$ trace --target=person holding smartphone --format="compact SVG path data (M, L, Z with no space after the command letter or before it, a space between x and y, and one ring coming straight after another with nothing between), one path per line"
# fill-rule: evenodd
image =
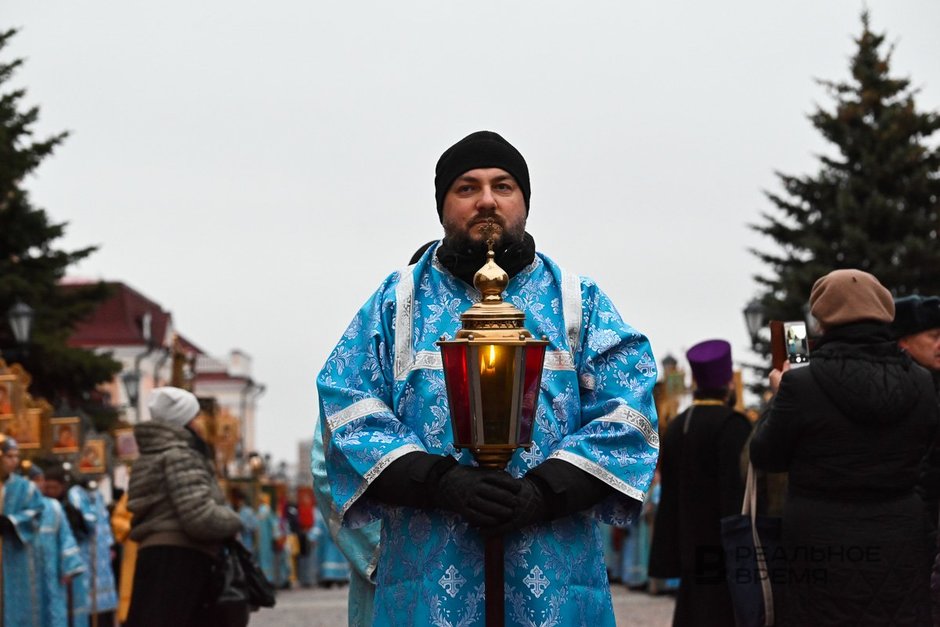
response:
M783 580L785 591L780 610L785 623L794 625L931 624L928 577L932 554L922 498L915 492L919 465L936 434L940 417L930 375L898 348L889 328L896 312L891 294L873 275L854 268L833 271L815 282L810 297L811 312L824 329L807 367L784 367L771 373L770 382L775 394L768 412L755 428L749 451L754 467L773 472L789 472L788 494L783 516L783 541L788 562Z

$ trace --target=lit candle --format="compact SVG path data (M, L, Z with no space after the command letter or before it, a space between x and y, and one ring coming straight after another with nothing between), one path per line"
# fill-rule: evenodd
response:
M486 373L491 373L495 372L497 357L496 345L490 344L487 349L484 349L483 353L483 357L481 360L481 374Z

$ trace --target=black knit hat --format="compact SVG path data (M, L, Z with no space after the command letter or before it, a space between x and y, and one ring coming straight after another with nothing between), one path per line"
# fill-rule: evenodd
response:
M478 168L501 168L513 176L522 191L527 213L529 208L530 190L529 174L526 162L520 152L502 137L496 133L488 131L478 131L467 136L446 150L437 162L435 173L435 191L438 215L441 220L444 199L452 183L461 175L470 170Z
M924 331L940 327L940 297L925 297L916 295L895 299L895 317L891 328L896 339L920 333Z

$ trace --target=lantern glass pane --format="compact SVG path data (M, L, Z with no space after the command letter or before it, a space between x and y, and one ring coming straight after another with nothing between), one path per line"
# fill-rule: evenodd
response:
M514 444L516 434L510 434L513 402L515 363L515 350L522 347L493 344L479 345L477 364L479 371L484 444Z
M532 442L532 432L539 394L541 377L545 353L546 345L528 345L525 350L525 374L523 388L523 395L520 416L520 422L519 443L524 446Z
M441 345L442 359L448 396L454 442L457 446L469 446L471 442L471 421L469 391L469 381L467 369L467 344Z

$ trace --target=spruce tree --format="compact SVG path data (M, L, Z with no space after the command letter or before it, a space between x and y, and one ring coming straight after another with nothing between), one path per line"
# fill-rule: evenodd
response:
M882 50L886 35L871 32L867 11L862 16L863 29L850 64L851 80L843 82L819 81L835 102L831 111L819 107L809 116L813 125L835 149L830 156L819 156L820 167L816 175L798 176L777 173L784 192L766 194L775 210L762 213L762 222L751 227L774 240L778 252L751 251L769 268L768 272L754 277L762 287L760 298L768 319L801 320L814 280L836 268L858 268L872 273L897 296L919 293L940 295L940 152L927 141L940 127L938 112L919 112L915 105L915 91L908 80L889 75L892 47Z
M55 241L64 235L66 224L52 222L44 210L33 206L23 184L27 177L65 140L67 133L61 133L39 140L33 138L32 127L38 119L39 107L22 108L24 89L9 89L8 83L23 60L17 59L8 63L0 62L0 317L0 346L5 356L21 363L32 376L31 394L45 398L55 405L63 403L101 415L103 409L96 400L95 388L100 383L108 381L120 370L120 364L107 355L97 355L89 351L68 346L67 341L76 323L89 314L110 292L104 283L73 289L64 289L59 285L68 267L94 252L94 246L68 252L56 247ZM35 310L32 339L25 352L18 348L6 319L7 313L16 301L22 301ZM0 33L0 54L15 34L15 29Z

